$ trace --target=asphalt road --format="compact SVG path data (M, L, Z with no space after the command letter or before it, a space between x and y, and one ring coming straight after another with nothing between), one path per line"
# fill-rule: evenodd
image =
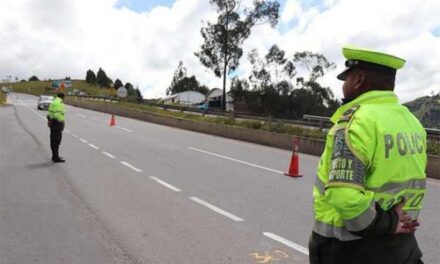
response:
M124 118L116 117L117 127L109 127L110 115L67 106L67 121L60 153L68 161L64 164L53 164L50 160L49 133L45 118L46 112L36 110L36 97L12 93L9 98L11 105L0 109L0 263L209 263L307 263L307 243L312 225L312 200L311 193L318 157L300 154L300 167L304 178L292 179L281 174L287 169L291 152ZM427 198L420 220L422 225L417 235L427 263L440 263L438 247L440 243L440 181L429 180Z

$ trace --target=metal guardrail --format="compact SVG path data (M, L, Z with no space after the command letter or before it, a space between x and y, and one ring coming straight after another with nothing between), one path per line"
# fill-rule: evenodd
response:
M230 117L265 122L275 122L298 125L313 127L323 129L329 128L333 125L329 117L318 116L310 115L304 115L302 120L281 119L264 116L260 116L250 115L245 113L235 112L225 112L220 110L214 109L210 109L206 110L198 109L194 107L184 106L180 106L165 104L161 104L150 102L146 100L141 100L143 101L137 103L143 104L154 107L165 109L170 109L183 112L191 112L200 114L205 115L213 115L225 117ZM122 101L118 98L113 97L93 96L83 96L75 95L74 97L84 98L88 98L94 100L111 102ZM426 128L426 131L429 139L434 140L440 142L440 129Z

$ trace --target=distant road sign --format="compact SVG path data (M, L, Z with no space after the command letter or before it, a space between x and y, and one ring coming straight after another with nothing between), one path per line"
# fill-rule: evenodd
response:
M127 89L125 87L121 87L119 88L118 88L117 92L117 96L123 98L125 98L127 95Z

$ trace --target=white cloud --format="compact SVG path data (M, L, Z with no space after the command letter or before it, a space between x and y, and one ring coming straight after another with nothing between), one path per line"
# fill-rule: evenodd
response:
M0 79L7 75L28 78L34 74L41 78L58 78L66 76L83 79L88 68L96 70L101 66L111 78L118 78L139 85L146 97L163 96L178 63L181 59L188 69L189 74L195 74L199 80L212 87L221 87L221 80L213 76L212 72L201 65L193 54L202 42L200 34L201 21L214 17L208 0L177 0L172 7L157 7L146 13L137 13L125 8L115 9L116 0L20 0L2 0L0 14L0 55L2 59L0 66ZM275 42L291 56L295 51L308 50L322 53L340 66L323 80L339 97L341 83L335 80L336 73L343 68L343 59L340 52L342 44L350 43L386 51L408 59L407 65L398 75L397 93L406 102L414 97L428 94L432 90L438 91L440 86L440 38L430 33L440 26L440 1L434 0L417 1L413 0L364 1L358 0L333 0L311 1L287 0L285 8L281 13L279 30L275 30L266 25L255 28L252 35L244 44L245 54L256 47L263 54ZM242 59L241 71L247 78L250 66L245 55ZM288 25L295 25L289 30L285 30ZM315 2L319 5L309 5Z

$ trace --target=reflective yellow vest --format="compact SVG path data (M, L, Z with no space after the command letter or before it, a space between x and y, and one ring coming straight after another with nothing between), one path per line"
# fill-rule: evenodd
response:
M49 106L48 113L48 118L53 120L53 119L58 121L60 122L64 122L65 118L65 111L64 104L62 99L58 97L57 96Z
M376 215L376 202L384 211L388 210L406 197L407 201L403 209L416 220L422 207L426 190L425 171L427 162L426 147L426 132L420 123L408 109L400 104L395 94L390 91L370 91L358 97L354 100L340 107L333 116L331 120L335 124L327 135L326 145L317 170L317 178L313 189L315 219L314 232L326 237L333 237L343 241L348 241L362 238L353 234L367 228L372 222Z

